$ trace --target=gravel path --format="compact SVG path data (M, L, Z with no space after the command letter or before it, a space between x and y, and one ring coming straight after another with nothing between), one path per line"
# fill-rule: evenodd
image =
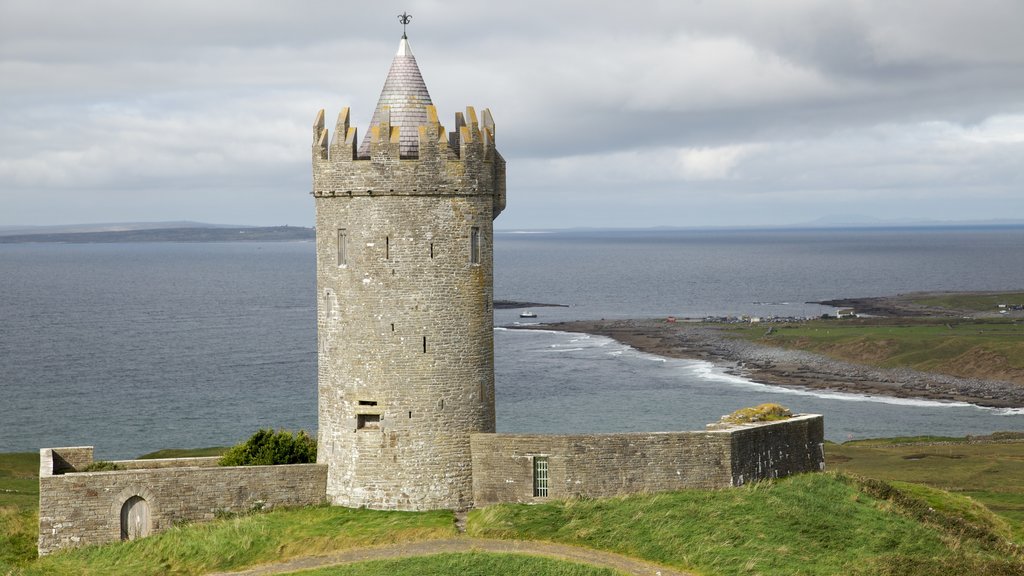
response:
M374 560L391 559L447 553L474 552L510 553L545 557L612 569L624 574L640 576L696 576L691 573L681 571L609 552L548 542L486 539L464 537L398 544L383 547L354 549L327 555L300 558L236 572L218 573L211 576L266 576Z

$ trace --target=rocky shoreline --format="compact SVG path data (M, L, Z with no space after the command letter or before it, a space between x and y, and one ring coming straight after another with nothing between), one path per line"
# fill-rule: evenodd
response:
M837 360L809 352L771 347L728 336L720 327L712 325L652 320L578 321L511 327L521 329L537 329L587 333L609 337L643 352L674 358L706 360L726 368L729 373L740 375L762 383L782 386L894 397L966 402L989 407L1024 408L1024 387L1009 382L964 378L912 370L879 368Z

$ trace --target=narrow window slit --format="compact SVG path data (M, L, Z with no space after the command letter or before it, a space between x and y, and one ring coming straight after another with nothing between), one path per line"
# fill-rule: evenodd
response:
M480 227L471 227L470 242L470 263L475 264L480 264Z
M337 249L338 263L339 266L347 266L347 229L338 229L337 233L338 245Z
M422 341L422 347L423 353L427 353L427 340L426 336L423 336Z
M362 406L375 406L379 403L376 401L364 400L360 400L359 399L358 404Z

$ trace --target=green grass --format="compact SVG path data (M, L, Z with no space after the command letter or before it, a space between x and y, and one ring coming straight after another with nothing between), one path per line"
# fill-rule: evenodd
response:
M18 510L38 506L38 479L39 457L38 453L7 453L0 455L0 507L14 507Z
M917 304L953 310L980 311L988 311L997 312L999 304L1013 305L1018 304L1024 304L1024 292L1012 292L1007 293L977 294L979 293L947 294L932 296L924 296L910 300Z
M928 504L891 488L881 491L849 478L827 474L809 474L732 490L714 491L693 491L602 500L577 500L534 505L498 505L470 512L469 531L474 536L547 540L604 549L707 574L758 574L769 575L879 573L914 562L931 563L936 559L949 566L971 566L974 575L999 574L1005 566L1024 572L1024 562L1003 550L995 528L975 519L942 523L946 516L927 512ZM954 495L945 496L953 500L963 499ZM947 508L970 505L964 502Z
M401 559L372 561L336 567L290 573L290 576L377 576L385 574L391 576L446 576L450 575L469 576L492 576L498 574L505 576L615 576L621 573L612 570L552 559L513 554L470 552L466 553L449 553Z
M38 531L38 477L39 457L38 453L10 453L0 455L0 574L5 573L4 566L14 564L35 556Z
M207 447L209 448L185 449L165 449L141 455L137 459L189 458L194 457L203 457L222 456L230 447Z
M729 328L729 332L743 338L765 344L814 352L844 360L882 367L905 367L960 376L1000 379L1024 383L1024 324L1005 319L975 320L869 318L871 319L816 320L778 326L768 335L761 326L742 325Z
M374 511L325 506L278 511L173 528L156 536L121 544L89 547L57 553L23 565L16 574L33 575L116 575L202 574L207 572L233 570L259 564L353 548L452 537L456 534L452 514L448 511L415 513Z
M829 470L847 472L888 481L917 483L968 496L983 504L1006 520L1016 540L1024 545L1024 441L995 442L970 442L962 438L957 439L941 438L941 445L922 445L899 441L907 439L866 440L826 445L826 464ZM935 437L924 437L926 442L936 441Z

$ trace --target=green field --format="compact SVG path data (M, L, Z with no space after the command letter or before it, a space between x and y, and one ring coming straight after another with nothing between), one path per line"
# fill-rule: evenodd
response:
M1024 304L1024 292L1012 292L1008 293L965 293L959 294L953 293L931 296L923 296L910 299L913 303L926 306L957 310L981 312L997 312L999 304L1011 305Z
M769 345L815 352L839 359L881 367L904 367L959 376L1006 380L1024 384L1024 324L1005 319L976 320L883 318L815 320L799 323L775 325L769 334L764 325L743 325L729 328L729 332L746 339Z
M2 574L4 565L20 562L35 555L38 530L38 479L39 457L37 453L9 453L0 455L0 574Z
M209 448L189 449L165 449L145 454L138 457L138 459L153 459L176 458L201 457L221 456L231 447L207 447Z
M969 442L964 439L919 438L914 442L893 442L889 440L866 440L826 445L826 460L828 469L889 481L920 484L971 497L1008 521L1018 541L1024 543L1024 441ZM1012 438L1013 434L1001 435Z

